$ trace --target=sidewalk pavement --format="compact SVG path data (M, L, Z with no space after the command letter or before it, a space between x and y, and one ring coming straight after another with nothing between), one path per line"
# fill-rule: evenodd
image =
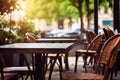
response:
M50 80L60 80L60 79L59 76L60 78L59 73L58 69L59 71L59 69L57 65L55 65L54 71L52 75L52 79ZM70 71L73 71L74 72L75 61L75 57L69 57L69 63ZM84 72L84 68L83 67L82 68L83 64L81 56L78 61L78 70L77 68L78 72L77 70L78 73ZM113 80L120 80L120 71L118 71L118 75L115 77L113 74ZM88 72L93 72L94 71L92 67L93 66L88 66L90 67L87 67ZM46 78L46 80L48 80L48 77L49 71L47 71ZM108 80L110 80L109 78Z

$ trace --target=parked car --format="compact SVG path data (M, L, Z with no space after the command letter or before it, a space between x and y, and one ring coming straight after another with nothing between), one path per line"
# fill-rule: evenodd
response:
M50 37L80 37L80 28L75 28L71 29L66 29L68 30L59 29L51 31L48 33L46 34Z
M58 30L53 30L47 33L48 36L57 37L59 36L57 35L64 33L64 30L62 29L56 29Z
M80 28L76 28L74 29L69 30L71 29L69 29L60 34L57 35L60 37L80 37Z

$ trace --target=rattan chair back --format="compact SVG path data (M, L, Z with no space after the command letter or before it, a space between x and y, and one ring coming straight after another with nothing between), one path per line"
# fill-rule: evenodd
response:
M99 68L99 64L104 64L105 66L104 78L106 78L107 77L108 69L112 68L116 60L116 56L117 56L118 49L120 46L120 34L116 35L115 35L108 39L104 44L101 50L99 59L98 60L96 70L99 71L98 68L99 70L98 66Z

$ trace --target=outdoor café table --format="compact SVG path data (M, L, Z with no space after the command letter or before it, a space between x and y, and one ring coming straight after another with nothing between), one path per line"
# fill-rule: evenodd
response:
M35 80L45 80L44 69L45 61L44 61L46 57L44 56L48 53L54 53L58 55L55 57L59 56L59 54L63 53L67 53L72 47L73 43L12 43L14 44L10 44L2 45L0 47L0 54L8 53L13 54L13 53L22 54L30 54L34 53L35 55L35 67L34 76Z
M39 38L41 39L36 39L36 42L39 43L73 43L78 41L78 39L68 38ZM66 53L65 56L65 66L66 70L69 70L68 55L68 53Z
M36 42L43 43L41 42L47 43L51 43L49 42L53 43L57 43L55 42L60 43L58 42L63 43L72 43L78 40L76 39L64 38L39 38L41 39L36 39Z

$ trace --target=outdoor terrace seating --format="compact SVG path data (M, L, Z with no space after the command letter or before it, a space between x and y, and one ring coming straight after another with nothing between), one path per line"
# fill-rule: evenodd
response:
M31 73L31 71L32 67L30 67L25 57L26 56L23 56L25 61L27 65L28 66L14 66L6 67L4 61L3 55L1 53L0 56L0 66L1 64L0 68L0 72L1 76L0 80L16 80L20 78L21 80L27 80L29 75L30 77L30 79L33 80ZM25 79L24 78L23 76L26 75Z
M84 63L83 67L85 68L85 72L87 72L86 65L87 65L87 61L88 57L93 57L94 58L94 62L95 64L98 54L99 47L102 37L102 35L97 35L99 36L96 36L88 46L87 49L83 50L84 49L80 49L75 52L76 56L75 54L76 59L75 64L75 72L77 72L77 67L78 57L81 56L83 57L83 61Z
M48 70L48 67L50 65L50 73L49 73L49 80L51 80L52 72L53 72L54 66L55 66L54 61L57 55L57 54L52 54L51 52L50 54L47 55L47 59L49 59L49 63L48 60L46 61L46 66L45 67L47 67L45 68L45 75L47 70ZM35 42L36 39L38 39L38 37L34 34L33 33L26 33L25 35L26 35L26 40L27 40L27 42ZM61 54L57 57L58 62L56 60L55 63L57 63L58 66L59 67L60 77L61 77L61 72L63 70L63 67L62 67L62 57L64 55ZM32 54L33 57L34 58L34 53ZM34 60L34 59L33 59ZM34 62L34 61L33 62Z
M117 55L118 51L118 49L120 46L119 42L120 44L120 34L113 36L106 41L102 48L100 52L100 55L96 64L95 69L95 73L79 73L67 72L63 73L62 78L62 80L106 80L107 78L108 73L109 71L113 66L116 60ZM102 70L104 74L105 75L99 75L100 71L101 72L101 68Z

